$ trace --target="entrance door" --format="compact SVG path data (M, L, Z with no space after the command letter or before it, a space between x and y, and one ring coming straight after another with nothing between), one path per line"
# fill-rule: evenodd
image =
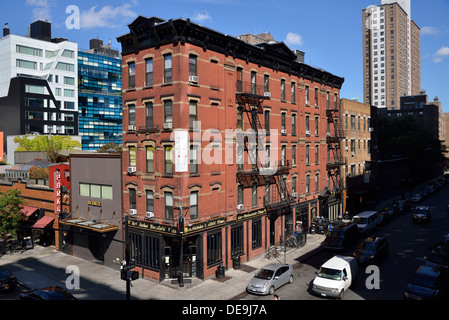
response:
M180 258L180 240L176 239L166 240L165 253L164 257L165 275L165 279L178 279L180 272L179 262ZM192 239L183 239L183 260L182 265L183 277L197 277L197 250L196 241L192 241Z

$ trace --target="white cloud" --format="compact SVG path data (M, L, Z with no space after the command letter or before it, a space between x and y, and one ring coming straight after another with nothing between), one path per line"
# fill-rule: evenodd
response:
M209 15L207 11L202 12L204 13L195 13L193 17L192 18L193 21L202 22L208 21L212 21L212 17Z
M51 8L54 4L54 0L27 0L26 2L26 6L33 7L35 7L32 12L33 12L33 20L37 20L41 19L51 21Z
M295 33L289 32L286 37L284 41L287 45L295 45L299 46L303 44L303 41L301 35Z
M428 26L424 26L421 30L421 35L436 35L440 33L439 29L435 27Z
M97 10L97 5L94 6L87 11L82 11L80 19L80 24L81 28L88 29L97 27L108 28L114 28L122 26L124 19L129 18L136 18L137 14L131 10L131 4L124 4L121 6L115 7L109 6L105 6Z
M448 56L449 56L449 47L442 47L435 53L433 59L435 63L437 63L442 62L445 57Z

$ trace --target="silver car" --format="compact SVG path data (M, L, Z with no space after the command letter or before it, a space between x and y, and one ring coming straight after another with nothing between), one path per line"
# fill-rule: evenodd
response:
M275 290L287 283L293 283L293 269L291 265L285 264L269 264L257 271L253 278L249 282L247 286L247 292L262 295L273 294Z

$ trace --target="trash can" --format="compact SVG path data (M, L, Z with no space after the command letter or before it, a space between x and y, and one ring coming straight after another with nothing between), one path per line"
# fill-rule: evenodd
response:
M216 275L217 279L224 279L225 275L225 269L223 265L222 264L218 266L216 271Z
M240 268L240 260L241 262L240 256L234 256L236 257L232 257L233 267L234 270L239 270Z

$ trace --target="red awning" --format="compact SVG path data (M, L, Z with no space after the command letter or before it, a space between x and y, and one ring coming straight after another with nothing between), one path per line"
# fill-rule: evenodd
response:
M38 210L40 209L35 207L23 205L23 209L21 210L25 215L25 216L29 217L30 216Z
M48 216L44 216L35 223L32 227L33 228L44 228L48 225L53 222L54 218Z

